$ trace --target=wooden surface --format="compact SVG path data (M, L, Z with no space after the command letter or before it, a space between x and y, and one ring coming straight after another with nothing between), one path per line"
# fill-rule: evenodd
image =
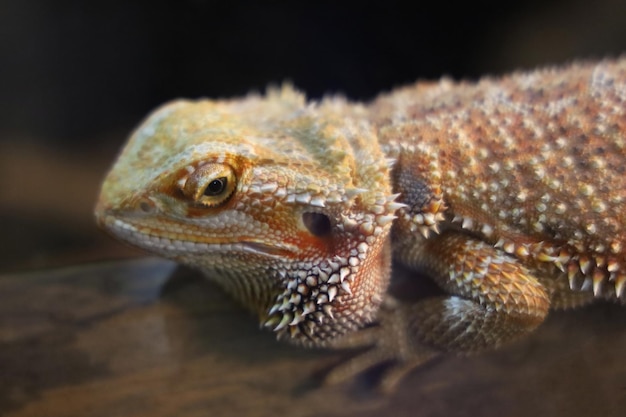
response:
M305 350L276 342L271 333L259 330L255 320L200 275L161 260L145 259L0 276L0 415L13 417L98 416L344 416L353 415L361 417L382 415L411 416L624 416L626 411L626 308L615 305L599 305L578 311L554 313L533 337L499 351L468 358L444 357L410 374L396 392L385 397L376 393L373 385L380 368L339 386L320 386L323 374L353 353Z

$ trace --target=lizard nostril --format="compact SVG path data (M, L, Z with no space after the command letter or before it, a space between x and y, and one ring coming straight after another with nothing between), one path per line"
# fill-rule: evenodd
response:
M305 226L312 234L316 236L321 237L328 235L331 231L331 223L329 217L321 213L310 212L306 212L302 214L302 220Z

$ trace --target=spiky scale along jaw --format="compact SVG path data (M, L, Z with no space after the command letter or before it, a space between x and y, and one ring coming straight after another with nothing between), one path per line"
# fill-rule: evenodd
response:
M177 101L159 108L138 127L104 181L96 213L99 224L121 240L202 270L260 317L262 324L288 339L304 344L321 345L372 320L387 287L390 273L390 253L389 232L398 207L389 185L389 165L378 148L374 129L358 114L364 110L335 98L316 104L306 104L303 96L287 87L264 96L251 96L238 101Z

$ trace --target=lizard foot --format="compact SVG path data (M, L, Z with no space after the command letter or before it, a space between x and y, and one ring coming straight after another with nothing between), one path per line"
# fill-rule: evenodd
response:
M437 356L440 352L415 342L408 330L407 315L399 301L389 297L383 304L379 312L378 321L375 325L345 336L335 341L328 347L342 349L348 349L370 347L366 351L335 367L325 376L324 384L336 384L348 380L374 366L389 362L391 366L385 370L377 385L378 389L384 393L392 392L399 382L411 371L420 365Z

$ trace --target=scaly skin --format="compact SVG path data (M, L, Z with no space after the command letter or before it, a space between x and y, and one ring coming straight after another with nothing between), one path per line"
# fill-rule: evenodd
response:
M232 101L173 102L154 112L134 133L104 182L96 213L100 225L122 240L205 271L281 337L303 345L339 347L374 345L369 351L330 373L329 381L341 380L383 360L398 360L382 383L387 390L408 370L440 352L471 352L494 348L531 332L544 320L550 308L576 307L600 298L624 302L626 281L626 215L621 208L626 195L626 59L518 74L474 83L419 83L382 96L366 107L332 98L311 105L290 88ZM406 304L384 295L390 279L390 254L398 261L432 278L445 294Z

